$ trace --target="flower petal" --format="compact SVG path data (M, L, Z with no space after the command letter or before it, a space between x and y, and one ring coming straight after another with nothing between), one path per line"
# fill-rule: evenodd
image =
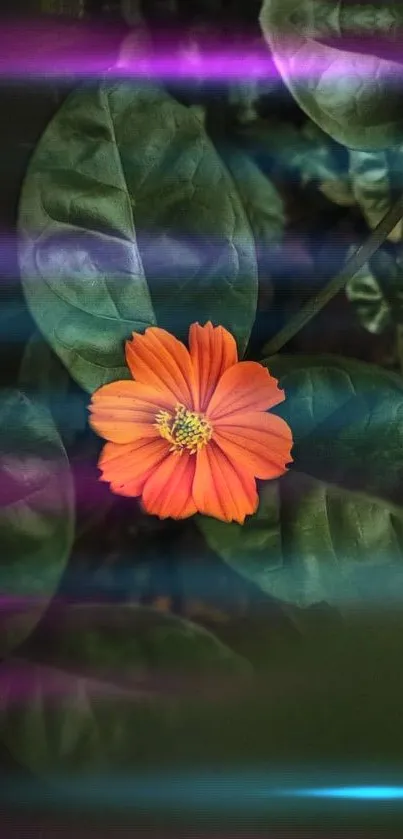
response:
M219 381L224 372L238 362L237 346L234 338L223 326L215 327L209 321L203 328L199 323L192 324L189 330L189 341L190 355L195 373L195 410L204 412Z
M284 391L278 388L278 381L270 375L267 369L256 361L239 362L224 373L219 382L206 411L208 418L214 420L239 412L266 410L281 402L285 399Z
M283 419L273 414L253 412L249 413L235 414L232 420L228 418L226 424L222 419L216 426L214 432L214 440L223 452L233 461L252 473L256 477L260 479L270 479L278 477L286 471L286 464L292 461L291 452L293 441L291 429Z
M143 490L142 499L143 506L146 512L156 515L163 519L168 517L179 519L189 517L197 511L192 496L192 487L195 468L195 457L184 452L180 455L170 454L148 478Z
M111 490L117 494L136 497L141 494L145 482L154 469L165 459L169 456L169 444L161 438L154 440L144 440L128 443L123 445L110 442L105 445L99 459L98 466L102 473L101 480L109 482L111 486Z
M97 434L112 442L124 444L144 438L151 438L160 436L158 430L154 425L156 412L163 406L160 399L158 405L139 398L139 387L145 389L141 384L128 380L123 380L108 384L98 389L93 395L89 409L90 413L89 424Z
M133 377L139 382L154 386L157 390L169 395L175 403L180 402L190 409L194 408L192 396L194 375L189 352L182 342L166 331L157 327L148 327L144 334L133 333L132 341L126 341L126 360Z
M199 512L227 522L236 521L242 525L246 516L255 512L259 502L255 480L250 471L243 470L239 464L230 460L226 455L214 442L211 442L197 453L196 470L193 485L193 498Z

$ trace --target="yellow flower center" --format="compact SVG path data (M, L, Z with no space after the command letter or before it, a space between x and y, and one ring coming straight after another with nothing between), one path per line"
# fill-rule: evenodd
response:
M203 415L189 410L183 405L178 402L174 415L165 410L160 410L156 415L156 425L161 436L172 444L170 451L176 454L182 454L184 449L188 449L191 454L194 454L206 445L212 436L213 430L211 424L205 419Z

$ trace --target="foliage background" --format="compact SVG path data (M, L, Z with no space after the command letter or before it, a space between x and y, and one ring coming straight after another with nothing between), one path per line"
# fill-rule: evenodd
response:
M299 765L346 773L363 764L387 779L400 772L402 752L401 717L403 686L401 673L402 617L398 601L393 609L365 604L360 613L347 620L325 588L313 602L298 603L261 586L253 573L248 580L220 558L219 534L213 547L193 520L183 524L145 521L126 498L113 498L97 480L96 461L101 443L86 426L86 393L67 376L57 357L39 340L21 288L15 238L18 200L28 162L44 129L67 94L67 89L52 83L2 85L0 94L8 128L2 139L0 222L2 242L1 381L2 389L22 385L51 407L72 464L77 513L75 546L55 592L68 603L82 603L83 634L76 639L62 626L55 642L55 616L50 609L33 635L28 635L19 653L34 662L61 662L64 669L85 669L94 652L90 636L98 621L90 602L105 602L109 621L126 614L116 636L120 674L128 672L135 656L130 645L136 634L131 611L132 604L157 607L164 622L167 613L188 618L254 667L259 682L252 699L180 713L170 734L158 728L136 745L142 767L146 761L172 766L184 759L200 764L251 762L279 767ZM234 176L243 162L239 183L252 185L242 200L257 240L271 244L257 253L259 276L258 307L247 353L260 358L265 343L340 266L349 249L360 242L389 199L388 183L399 170L399 147L381 149L375 158L360 152L352 154L306 118L278 75L268 85L192 89L171 85L170 95L203 116L207 134ZM401 365L399 337L400 241L386 243L369 266L286 346L287 355L320 359L334 353L355 361L373 363L399 377ZM133 5L89 7L90 21L106 17L116 22L116 53L139 12L157 46L168 31L177 45L233 38L235 43L262 38L258 22L261 4L212 0L189 6L183 2L150 2L137 9ZM356 831L395 830L401 815L392 807L333 808L313 814L290 810L286 813L237 818L236 828L250 836L255 820L261 832L275 827L279 835L304 835L307 829L329 836ZM36 773L42 740L52 744L58 723L42 715L40 698L22 724L3 701L3 776L13 782ZM399 437L387 457L390 440L377 440L377 429L356 460L378 460L377 478L398 463ZM307 491L305 481L324 480L319 470L324 457L319 446L301 451L318 468L292 487L286 530L292 533L293 513ZM374 507L364 511L360 547L362 561L373 549L371 538ZM211 838L221 827L204 824L200 812L175 831L204 830ZM20 14L49 15L50 10L77 19L77 8L43 8L21 5ZM101 761L111 759L101 751L109 722L123 712L120 706L99 721ZM33 837L49 823L49 814L34 812L26 830ZM375 166L385 170L377 201L367 185ZM360 448L353 405L349 444L352 455ZM189 659L191 677L196 680L203 656ZM4 810L3 823L12 836L15 813ZM97 752L93 743L83 752L83 766ZM129 712L126 731L143 725ZM126 816L115 812L115 836ZM385 392L385 404L392 404L395 385ZM177 648L175 640L167 653L170 664ZM376 482L374 494L384 500L385 492ZM347 527L343 550L353 538ZM293 419L296 430L302 417L297 410ZM371 475L363 474L360 486L370 483ZM396 490L399 504L400 475L397 471ZM141 815L136 813L134 827L139 829ZM59 822L68 818L59 807ZM326 390L325 404L334 397Z

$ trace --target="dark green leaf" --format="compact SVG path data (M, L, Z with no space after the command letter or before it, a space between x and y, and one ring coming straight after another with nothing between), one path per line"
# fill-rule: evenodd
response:
M0 657L24 640L38 621L57 587L72 545L74 533L74 497L71 473L63 446L50 414L44 405L31 401L20 391L3 391L0 408L1 437L0 450L0 540L1 548L0 571Z
M278 356L264 362L286 391L286 401L277 409L290 425L294 436L293 463L287 475L279 480L261 485L259 512L243 525L226 524L207 517L199 517L198 522L210 546L237 570L260 585L263 590L281 599L303 607L322 601L341 606L356 601L403 598L403 505L401 488L403 481L403 383L398 376L371 365L331 356L306 357Z
M184 339L192 321L221 323L236 336L240 353L244 352L255 317L257 294L257 270L254 240L236 188L195 113L152 85L109 81L71 94L49 125L32 159L22 193L19 218L21 271L26 299L39 328L75 379L88 392L109 381L129 376L123 356L124 339L156 322Z
M241 200L254 235L256 243L265 247L276 246L281 242L284 231L285 219L285 210L283 202L278 192L270 181L256 164L248 156L233 148L228 148L223 155L227 166L237 187Z

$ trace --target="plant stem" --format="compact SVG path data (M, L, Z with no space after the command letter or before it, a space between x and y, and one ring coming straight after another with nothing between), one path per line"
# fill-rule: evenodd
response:
M366 240L356 251L341 270L332 280L304 305L301 309L264 347L262 352L264 357L274 355L300 331L347 283L364 265L374 254L384 242L396 225L403 217L403 196L400 196L377 225Z

